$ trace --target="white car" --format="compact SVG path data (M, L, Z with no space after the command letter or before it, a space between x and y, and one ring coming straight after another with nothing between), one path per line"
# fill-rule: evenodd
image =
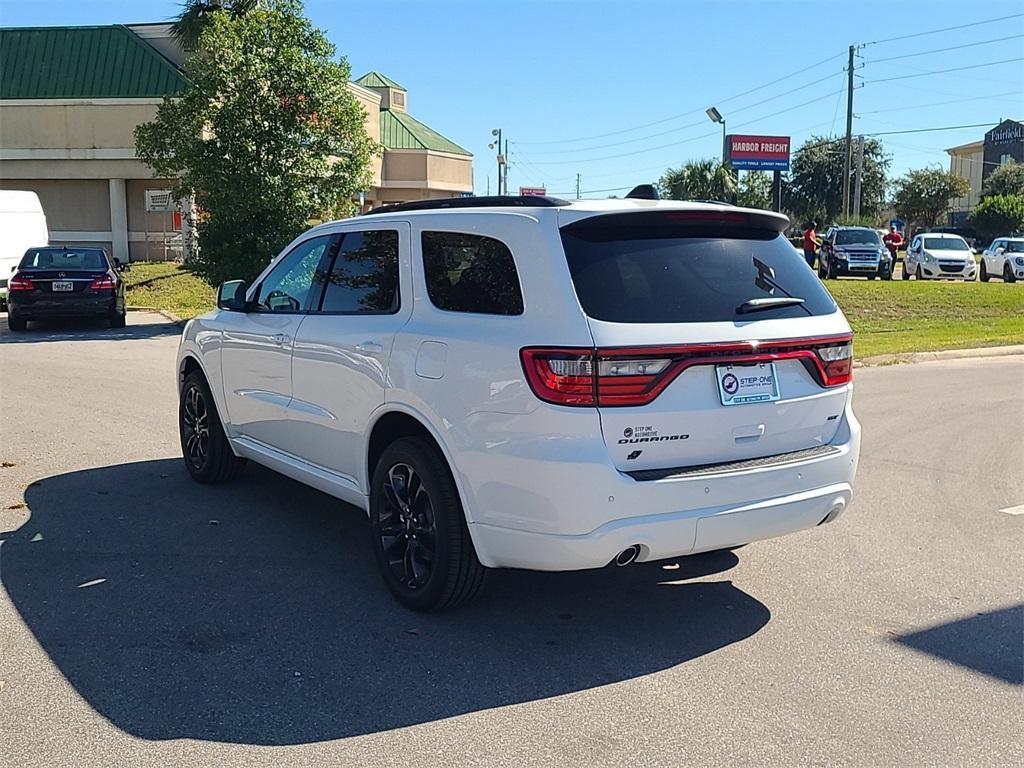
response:
M28 250L35 247L46 247L49 238L46 219L38 197L34 191L0 190L0 272L0 308L5 308L8 289L8 283Z
M981 281L986 282L992 277L1000 277L1006 282L1014 282L1018 279L1024 279L1024 237L1002 237L994 240L988 248L984 250L981 256L980 277Z
M923 233L915 236L906 252L903 266L902 279L907 280L913 275L919 280L941 278L974 281L977 275L977 265L973 252L967 242L958 235L943 233Z
M186 324L177 357L181 446L188 471L199 483L228 480L248 458L363 509L369 514L375 555L387 586L402 604L421 611L453 606L476 594L488 568L575 570L650 561L727 548L832 522L850 505L861 431L852 409L852 334L846 318L781 233L789 222L779 214L713 205L634 199L567 202L547 197L502 197L406 203L315 227L295 240L253 282L231 281L219 287L218 309Z

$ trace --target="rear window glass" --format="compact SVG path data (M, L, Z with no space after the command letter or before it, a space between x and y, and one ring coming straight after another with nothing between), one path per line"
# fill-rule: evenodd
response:
M501 315L520 315L523 311L523 301L516 266L511 252L505 244L493 238L460 233L427 231L422 233L423 264L430 302L439 309L458 312Z
M19 265L19 269L60 269L65 270L88 269L107 269L108 265L102 251L94 249L69 249L32 249L27 252Z
M576 293L585 312L594 319L627 323L663 323L741 321L829 314L836 311L836 304L807 264L784 237L774 230L748 229L726 224L691 226L661 225L639 213L593 217L562 228L562 239ZM744 314L739 308L752 299L795 297L805 300L801 306L778 306Z
M879 235L876 231L867 229L858 229L854 230L840 230L836 232L835 245L862 245L881 246L881 240Z
M968 251L969 249L965 241L957 238L926 238L924 240L924 249L959 251Z

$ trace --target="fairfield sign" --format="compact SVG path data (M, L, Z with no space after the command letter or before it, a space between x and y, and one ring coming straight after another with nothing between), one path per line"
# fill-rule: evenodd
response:
M727 140L728 159L732 168L740 170L767 170L788 171L790 166L790 137L786 136L728 135Z

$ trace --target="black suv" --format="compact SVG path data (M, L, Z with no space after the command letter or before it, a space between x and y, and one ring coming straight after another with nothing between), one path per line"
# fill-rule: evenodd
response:
M877 277L891 281L894 264L890 253L883 243L879 232L867 227L845 226L837 226L831 228L826 235L819 254L818 277L832 279L842 276L864 276L871 280Z

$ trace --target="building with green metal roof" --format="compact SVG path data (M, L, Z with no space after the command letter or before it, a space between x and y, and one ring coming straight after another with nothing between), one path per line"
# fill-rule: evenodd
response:
M134 127L153 118L162 99L183 93L188 84L182 70L185 54L170 33L170 23L96 26L0 28L0 107L3 124L0 133L0 188L35 191L44 206L52 243L102 245L122 261L171 257L181 250L180 217L154 204L175 184L173 180L153 178L151 169L138 159L134 145ZM372 164L373 186L365 192L366 206L472 193L472 156L468 151L407 113L407 92L400 84L378 72L370 72L351 84L350 91L366 112L365 129L383 148Z

